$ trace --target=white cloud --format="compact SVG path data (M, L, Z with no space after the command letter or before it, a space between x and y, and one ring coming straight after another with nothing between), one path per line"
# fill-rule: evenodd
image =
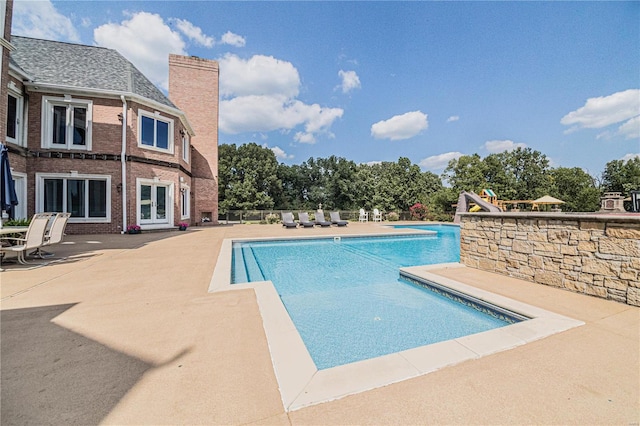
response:
M457 116L450 116L447 120L447 122L453 122L458 121L460 117L456 115Z
M382 161L370 161L364 164L367 164L365 165L371 166L375 165L382 164Z
M626 162L635 158L640 158L640 153L634 153L636 154L630 153L622 157L621 160Z
M316 139L313 133L301 132L296 132L295 136L294 134L294 139L296 142L310 144L315 144L316 140Z
M510 140L493 140L485 142L484 147L488 152L493 153L498 153L506 151L511 151L517 148L525 148L528 146L524 143L516 143Z
M140 12L132 15L130 19L119 24L115 23L106 24L94 29L94 38L97 45L115 49L134 64L138 69L154 83L168 90L168 55L172 53L186 55L185 44L179 33L172 30L159 15L145 12Z
M265 132L277 130L290 131L302 126L305 130L296 132L293 137L297 143L315 143L317 135L322 134L333 136L330 129L334 121L342 116L344 111L339 108L323 107L317 104L306 104L297 99L301 83L297 69L290 62L279 60L270 56L256 55L246 60L232 54L227 54L220 61L220 91L223 98L220 103L219 127L222 132L232 134L247 132Z
M270 148L275 155L277 159L282 160L292 159L295 157L292 155L287 154L284 150L277 146L273 146L275 147ZM267 144L262 146L268 148Z
M374 138L379 139L401 140L410 138L415 136L423 130L428 129L428 122L427 115L418 110L395 116L387 120L379 121L371 126L371 134Z
M245 38L239 35L235 34L230 31L227 31L222 37L220 42L217 44L224 44L233 46L238 47L244 47L246 43L246 42Z
M290 62L279 60L271 56L256 55L247 60L241 58L233 54L227 54L219 60L220 66L220 92L223 97L254 95L283 95L289 98L297 96L299 92L300 78L297 70Z
M285 97L276 95L266 96L251 95L238 97L220 102L220 113L219 122L220 130L226 133L233 134L253 131L264 132L281 129L287 131L304 124L306 135L296 133L296 140L303 143L312 143L316 141L311 134L328 133L330 127L334 121L342 116L344 110L337 108L324 108L316 104L308 105L298 100L292 100Z
M619 129L619 133L624 134L628 139L636 136L627 136L634 133L635 127L634 120L640 113L640 89L629 89L629 90L618 92L608 96L589 98L583 107L569 113L561 119L561 124L571 126L565 133L571 133L583 128L603 128L616 123L625 122Z
M190 22L186 20L175 18L171 18L170 20L175 26L178 30L188 38L193 41L198 45L210 48L214 46L215 42L214 38L204 34L201 28L196 26Z
M59 13L51 2L47 1L15 1L13 11L12 33L23 36L42 39L62 41L80 42L80 36L69 18Z
M345 71L341 70L337 73L342 80L341 87L343 93L348 93L353 90L361 88L361 83L359 77L355 71Z
M438 155L428 157L419 161L419 166L425 169L430 170L435 170L439 171L444 169L448 164L451 160L456 159L464 155L459 152L449 152Z
M635 139L640 138L640 116L637 116L627 121L618 128L618 134L625 136L625 139Z

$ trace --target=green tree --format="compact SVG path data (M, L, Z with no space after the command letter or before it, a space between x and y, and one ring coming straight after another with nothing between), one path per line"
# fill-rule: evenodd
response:
M457 192L466 191L480 192L486 184L484 168L481 158L477 153L472 155L466 155L450 161L443 173L442 178L447 181Z
M637 156L626 161L622 160L614 160L609 162L605 165L605 169L602 175L602 187L605 192L620 192L627 196L631 190L640 190L640 157Z
M549 175L549 161L545 155L530 148L518 148L512 151L489 155L482 160L478 154L460 157L450 161L443 174L443 178L449 182L452 188L458 192L465 191L479 192L484 188L492 189L501 200L528 199L535 199L544 194L550 184Z
M358 187L362 189L356 198L358 205L367 209L378 208L384 211L408 211L409 207L417 203L426 204L430 195L442 188L442 183L438 176L430 172L422 172L417 164L413 164L407 157L402 157L396 162L384 162L370 165L366 164L360 164L356 175L359 180Z
M512 187L504 190L511 193L513 198L522 200L529 199L535 199L546 194L551 183L549 177L549 161L545 155L530 148L517 148L515 150L498 154L505 169L506 174L508 178L508 183ZM505 199L502 194L498 194L501 199Z
M219 146L219 207L222 212L238 209L244 210L259 209L271 209L275 205L271 194L282 192L281 183L277 176L278 163L274 154L270 149L261 147L253 142L236 147L235 144Z
M458 191L450 187L443 187L431 195L429 202L429 206L430 210L434 216L433 220L452 220L455 210L453 204L457 203L459 195Z
M569 168L559 167L550 170L550 176L552 184L549 194L564 201L563 210L574 212L592 212L598 210L600 203L600 190L596 188L595 179L579 167Z
M325 208L335 210L339 209L350 210L356 208L355 197L357 183L355 179L357 168L355 162L334 156L325 159L321 158L316 161L320 169L322 177L321 181L323 186L324 202L322 203Z

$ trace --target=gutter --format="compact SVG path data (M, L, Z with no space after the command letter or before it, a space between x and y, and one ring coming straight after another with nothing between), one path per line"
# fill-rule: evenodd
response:
M122 117L122 142L120 159L121 161L122 207L122 234L126 233L127 225L127 185L126 162L127 127L127 102L125 96L121 94L121 99L123 104Z

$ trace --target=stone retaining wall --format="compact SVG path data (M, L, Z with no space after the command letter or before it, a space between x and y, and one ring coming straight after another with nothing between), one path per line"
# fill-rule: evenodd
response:
M640 215L624 215L517 213L468 213L461 216L461 263L467 266L489 271L633 305L640 307Z

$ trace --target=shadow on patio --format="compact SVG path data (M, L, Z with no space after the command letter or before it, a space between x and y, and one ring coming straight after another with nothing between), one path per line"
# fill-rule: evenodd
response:
M56 325L52 320L76 304L66 304L22 309L2 310L0 319L1 341L1 407L0 420L2 424L98 424L147 371L155 366L141 360L113 350L95 341Z

